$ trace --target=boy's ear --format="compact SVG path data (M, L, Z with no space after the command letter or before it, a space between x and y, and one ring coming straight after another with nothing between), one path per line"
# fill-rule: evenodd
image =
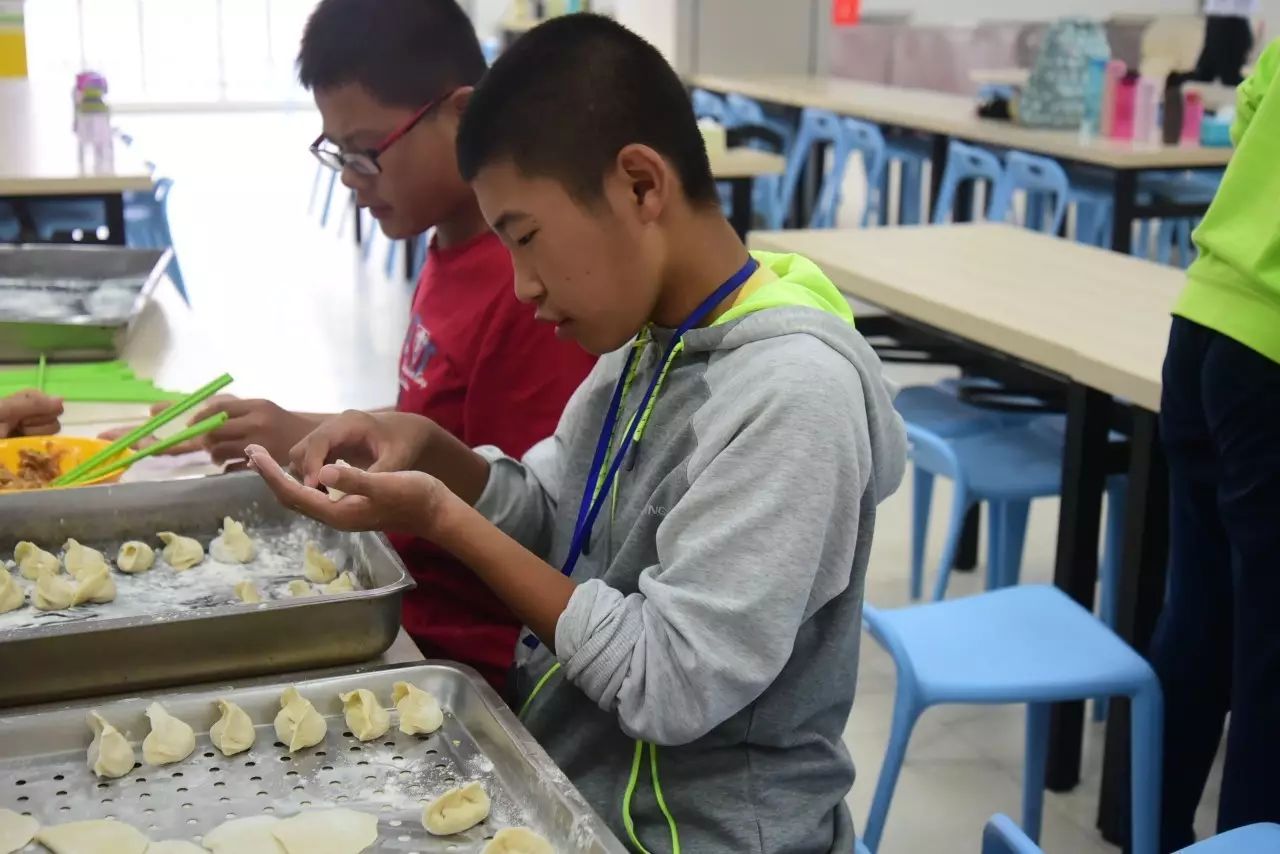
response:
M460 119L465 110L474 91L474 86L463 86L454 90L450 95L446 97L442 105L443 109L449 111L456 119Z
M646 145L633 143L623 147L618 153L616 161L618 174L628 183L629 201L642 223L647 224L657 220L670 202L677 178L668 162L652 148Z

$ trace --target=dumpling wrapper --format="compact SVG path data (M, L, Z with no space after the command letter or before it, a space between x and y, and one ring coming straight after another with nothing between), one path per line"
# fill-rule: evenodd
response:
M320 587L320 592L326 594L333 594L345 592L354 592L357 588L355 580L355 576L350 571L344 571L333 581Z
M203 846L214 854L286 854L284 848L271 833L281 821L273 816L255 816L228 820L202 836Z
M319 596L319 591L306 581L299 579L294 579L286 584L286 594L291 597L302 597Z
M244 580L235 584L233 588L234 595L242 602L248 604L258 604L264 601L262 594L258 587L250 580Z
M38 821L31 817L20 814L11 810L0 808L0 854L11 854L22 849L31 842L39 829L40 825Z
M100 568L104 570L108 568L105 558L101 552L83 545L74 539L70 537L64 545L64 564L68 573L78 580L84 577L87 573L94 572Z
M62 610L71 607L77 594L77 583L68 576L56 574L46 568L41 571L31 595L32 605L39 610L48 611Z
M484 848L481 854L556 854L548 840L526 827L511 827L500 830Z
M338 574L337 564L313 542L307 542L304 548L304 558L303 571L306 578L311 581L318 584L325 584L334 580Z
M117 820L87 820L40 828L35 839L56 854L144 854L151 841L133 826Z
M195 746L195 737L192 727L172 715L159 702L153 702L147 709L146 714L151 724L151 730L142 743L144 761L148 764L157 766L182 761L191 754Z
M154 550L146 543L134 540L123 543L118 551L116 563L118 569L122 572L129 574L141 573L150 569L154 563Z
M347 496L347 493L334 487L326 487L328 497L331 502L336 502ZM353 468L345 461L339 458L333 465L344 468Z
M23 586L0 564L0 614L14 610L26 604L26 593Z
M168 840L159 842L153 842L146 850L146 854L208 854L208 850L191 842L183 840Z
M174 570L181 571L187 570L201 563L204 558L204 550L200 543L193 538L178 535L172 532L160 532L156 536L165 543L162 553L166 561Z
M209 733L211 741L215 747L227 757L243 752L253 745L256 733L253 722L244 710L236 704L224 699L218 699L217 704L221 712L221 717L212 726Z
M382 706L372 691L365 689L358 689L354 691L340 694L339 699L344 703L344 714L347 725L353 734L361 741L369 741L380 737L390 729L390 715Z
M301 696L295 687L290 686L280 695L281 710L273 721L278 740L286 744L289 753L316 745L325 738L327 731L327 722L317 711L309 700Z
M482 784L477 781L448 791L427 804L424 808L422 822L425 829L434 835L450 835L460 833L474 826L486 818L490 811L490 799Z
M378 817L342 807L331 809L307 811L278 822L271 832L288 854L358 854L377 842Z
M211 542L210 553L216 561L223 563L235 563L244 564L252 561L256 553L256 547L253 541L245 531L242 524L228 517L224 517L223 526L219 536Z
M399 730L406 734L412 735L433 733L443 725L443 713L437 699L431 694L407 682L399 681L393 684L392 699L399 715Z
M135 762L135 756L133 748L123 734L95 711L91 711L88 717L88 722L94 736L87 753L87 764L98 778L119 778L133 769Z
M42 549L29 541L21 541L14 548L14 560L17 564L20 574L25 578L32 581L37 580L42 569L46 569L55 574L61 570L61 564L56 555Z

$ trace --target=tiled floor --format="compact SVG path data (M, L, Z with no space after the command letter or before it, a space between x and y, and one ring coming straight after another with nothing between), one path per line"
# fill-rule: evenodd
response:
M325 231L306 210L315 164L304 149L318 130L318 117L306 113L291 115L268 114L125 116L121 121L176 182L170 215L194 308L219 332L209 343L237 373L240 390L288 385L285 405L321 411L351 399L369 407L389 403L394 393L394 369L411 289L407 283L382 276L383 239L377 243L370 263L360 264L348 232L340 238L333 221ZM1023 719L1021 709L1005 707L945 707L927 712L917 727L897 789L881 849L883 854L976 851L983 822L993 811L1019 812ZM864 821L887 739L894 688L893 664L869 638L862 646L860 684L845 738L858 766L858 777L849 799L857 824ZM1073 793L1047 796L1042 839L1048 852L1113 852L1094 829L1101 756L1102 727L1087 725L1083 782ZM909 485L882 506L867 589L868 600L883 606L906 604ZM1048 581L1052 572L1057 506L1047 499L1033 506L1023 572L1023 580ZM1202 834L1212 829L1217 790L1216 770L1197 823ZM953 597L977 591L981 574L955 573L950 592ZM899 382L930 381L938 372L896 367L891 372ZM946 515L935 511L932 541L936 553ZM950 493L942 483L935 494L935 507L945 508Z

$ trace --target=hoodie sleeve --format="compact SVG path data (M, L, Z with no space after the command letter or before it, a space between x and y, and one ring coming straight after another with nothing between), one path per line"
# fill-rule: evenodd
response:
M789 659L802 624L847 587L869 548L870 529L860 529L881 496L896 489L904 463L903 430L884 384L861 375L844 358L815 339L808 359L763 365L760 371L729 373L694 423L699 445L688 462L689 487L657 529L658 563L641 571L637 592L626 595L596 579L580 585L557 624L556 651L568 678L605 710L615 713L627 734L666 746L696 740L755 700L775 679Z

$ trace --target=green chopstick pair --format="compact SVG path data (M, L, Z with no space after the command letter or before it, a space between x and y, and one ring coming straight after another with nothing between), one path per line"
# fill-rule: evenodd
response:
M106 402L139 403L176 402L185 397L157 387L150 380L138 378L125 362L119 361L80 363L57 362L46 358L46 365L0 366L0 398L26 389L37 388L47 394L76 402Z
M101 477L132 465L142 459L209 432L224 423L229 418L225 412L203 420L128 457L108 463L111 458L195 407L232 382L230 374L223 374L114 442L87 460L53 481L51 485L56 487L73 485Z

